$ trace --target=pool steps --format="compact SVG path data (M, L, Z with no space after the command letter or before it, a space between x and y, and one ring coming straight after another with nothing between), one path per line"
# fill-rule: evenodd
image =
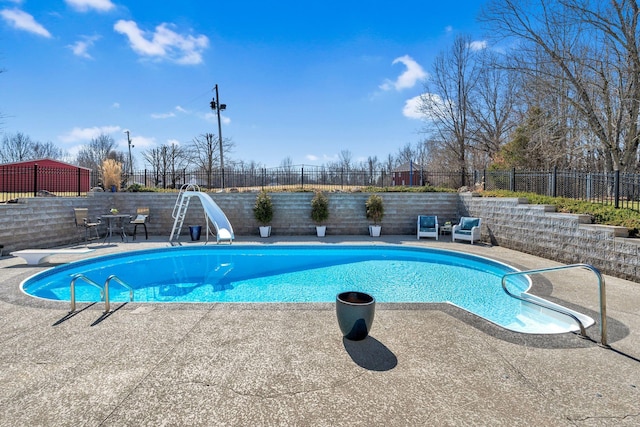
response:
M562 266L515 272L505 274L502 279L502 288L509 296L555 312L569 317L577 323L580 329L580 336L587 339L584 323L587 321L585 316L563 307L524 292L519 295L517 295L509 291L506 285L507 279L512 276L537 274L568 269L579 268L587 269L594 273L597 279L598 283L600 302L600 326L601 338L600 345L603 347L608 347L607 336L606 311L606 295L604 278L598 269L591 265L587 264L573 264Z

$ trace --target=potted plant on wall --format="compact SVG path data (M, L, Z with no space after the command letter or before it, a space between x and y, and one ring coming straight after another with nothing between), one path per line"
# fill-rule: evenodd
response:
M316 231L318 237L324 237L326 232L326 226L321 223L325 222L329 216L329 201L326 195L318 190L311 201L311 218L316 224Z
M273 206L271 198L265 191L261 191L258 195L256 199L255 204L253 208L254 216L260 225L260 237L269 237L271 232L271 227L269 224L273 217Z
M384 209L382 197L376 194L372 194L367 200L365 205L366 207L366 218L373 221L373 225L369 225L370 236L375 237L379 237L380 235L381 227L380 223L384 215Z

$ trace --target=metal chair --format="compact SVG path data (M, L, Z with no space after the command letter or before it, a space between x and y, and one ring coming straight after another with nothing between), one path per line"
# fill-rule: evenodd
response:
M133 239L134 241L136 237L137 225L143 225L145 232L145 239L148 240L148 234L147 230L146 223L149 219L149 207L145 207L141 208L137 208L136 216L129 224L134 224Z
M95 222L89 221L89 212L88 208L74 208L75 222L76 227L83 227L85 231L85 244L87 244L89 240L99 239L98 227L101 223L101 220L99 219ZM95 231L95 238L91 236L91 230Z

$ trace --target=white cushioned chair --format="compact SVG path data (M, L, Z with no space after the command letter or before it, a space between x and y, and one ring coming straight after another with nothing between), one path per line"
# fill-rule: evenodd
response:
M459 240L463 240L470 241L472 245L476 241L480 240L481 236L481 218L467 217L461 217L460 222L452 227L452 241Z
M433 216L419 215L417 221L417 238L419 241L420 237L435 237L437 241L439 232L438 228L438 220L437 216Z

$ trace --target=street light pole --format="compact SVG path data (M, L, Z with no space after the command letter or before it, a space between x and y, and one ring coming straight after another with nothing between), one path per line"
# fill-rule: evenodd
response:
M127 137L128 146L129 160L129 179L133 178L132 154L131 149L135 146L130 143L132 142L130 138L130 131L125 129L124 133L126 133Z
M223 147L221 131L221 126L220 111L224 111L226 108L226 104L221 104L219 100L218 85L216 84L214 88L215 92L215 98L211 101L210 105L212 110L216 110L217 114L218 128L219 143L220 157L221 179L221 186L223 190L225 188L224 169L223 151Z

